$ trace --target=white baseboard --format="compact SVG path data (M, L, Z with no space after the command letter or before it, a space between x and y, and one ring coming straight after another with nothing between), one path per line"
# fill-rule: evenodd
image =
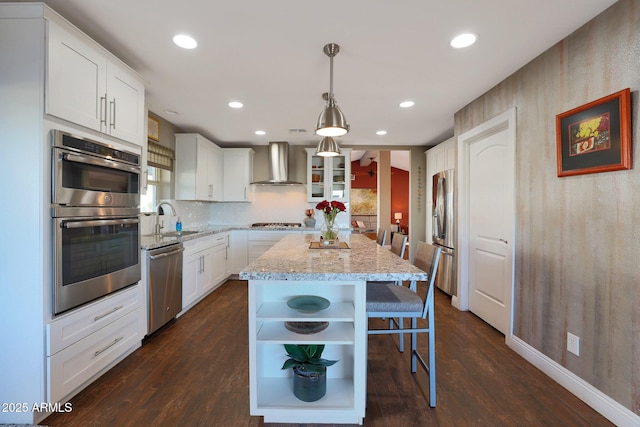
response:
M532 364L568 390L586 403L610 421L620 427L636 427L640 426L640 416L636 414L579 377L517 337L512 335L507 341L507 345Z

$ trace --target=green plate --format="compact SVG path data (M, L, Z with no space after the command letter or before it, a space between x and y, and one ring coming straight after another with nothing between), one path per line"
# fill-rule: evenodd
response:
M291 308L299 312L304 313L314 313L325 309L330 306L330 301L322 297L310 295L302 295L291 298L287 301L287 305Z

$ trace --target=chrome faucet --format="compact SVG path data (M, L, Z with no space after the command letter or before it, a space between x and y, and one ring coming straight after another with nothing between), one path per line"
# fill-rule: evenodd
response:
M154 232L157 236L161 234L161 230L165 226L159 222L159 212L161 206L166 205L170 207L172 212L172 215L175 216L177 215L175 207L170 203L165 201L161 201L156 207L156 220L155 225Z

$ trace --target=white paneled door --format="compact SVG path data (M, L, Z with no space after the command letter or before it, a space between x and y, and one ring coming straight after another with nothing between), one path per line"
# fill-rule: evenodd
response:
M469 197L470 239L469 270L469 306L470 310L503 333L507 333L510 309L511 263L509 239L510 235L509 225L513 214L512 204L513 178L510 173L509 143L507 130L504 130L477 141L470 146L470 168L469 172L470 182Z
M514 179L515 113L510 113L486 122L461 136L467 162L464 190L465 210L462 214L468 228L463 234L463 238L468 239L463 245L466 250L466 288L469 309L509 338L511 332L513 282L514 192Z

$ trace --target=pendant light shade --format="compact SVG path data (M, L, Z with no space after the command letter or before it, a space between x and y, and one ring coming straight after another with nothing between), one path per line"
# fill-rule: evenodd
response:
M349 130L349 126L343 114L340 109L336 104L333 92L333 57L339 52L340 46L334 43L331 43L324 46L323 51L330 59L330 89L327 98L327 104L319 116L316 127L316 134L329 137L345 135Z
M341 150L335 140L331 137L327 136L322 139L319 143L315 154L320 156L329 157L337 156L341 154Z
M319 116L316 128L316 134L323 136L340 136L345 135L348 131L349 127L343 114L339 107L335 103L334 99L332 97L328 102L328 103Z

